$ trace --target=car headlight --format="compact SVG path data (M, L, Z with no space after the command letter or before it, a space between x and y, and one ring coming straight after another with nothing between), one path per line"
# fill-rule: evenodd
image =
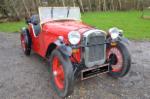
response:
M68 36L69 42L73 45L75 45L79 43L81 38L81 36L79 32L77 31L72 31L70 32L69 32Z
M109 31L109 33L112 39L115 39L119 37L119 33L120 35L123 31L115 27L114 28L110 28Z

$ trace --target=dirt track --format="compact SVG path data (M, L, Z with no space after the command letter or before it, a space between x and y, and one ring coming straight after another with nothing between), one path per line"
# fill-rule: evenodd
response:
M47 69L48 67L46 61L37 55L33 53L32 53L30 57L26 57L23 53L20 46L19 35L14 33L10 34L6 33L0 33L0 99L60 99L54 93L51 89L49 83L49 75ZM68 99L80 99L78 98L85 99L150 99L150 42L146 42L132 41L129 46L131 54L132 54L132 65L130 73L126 76L126 77L118 79L114 79L110 77L105 74L79 83L75 85L75 89L73 95Z

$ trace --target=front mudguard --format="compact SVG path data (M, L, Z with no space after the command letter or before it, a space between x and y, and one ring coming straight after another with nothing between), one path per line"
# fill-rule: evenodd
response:
M116 43L116 45L118 41L119 42L126 44L124 45L129 45L130 43L130 42L127 38L120 36L118 38L114 39L110 38L112 37L107 37L106 42L106 43L112 45L110 44Z
M125 44L129 45L130 41L126 38L122 37L120 37L120 42L124 43Z
M54 43L57 45L58 50L65 56L71 56L72 54L72 48L71 47L66 45L66 43L65 45L63 41L62 43L62 41L58 39L58 41L57 39Z
M68 46L64 45L60 46L58 48L61 53L66 56L71 56L72 54L72 48Z

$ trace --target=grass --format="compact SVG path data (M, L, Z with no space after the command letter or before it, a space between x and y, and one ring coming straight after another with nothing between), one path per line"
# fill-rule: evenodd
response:
M116 27L120 28L124 30L124 35L130 39L141 40L150 40L150 20L146 20L141 18L142 12L134 11L130 11L128 12L93 12L95 13L91 12L85 13L82 17L82 18L84 22L97 27L97 28L107 30L110 28L115 26Z
M124 35L130 39L141 40L150 40L150 20L143 19L141 18L142 12L134 11L130 11L126 12L89 12L82 14L82 20L86 23L90 25L94 26L100 29L108 31L107 30L112 27L116 27L120 28L124 30ZM24 21L20 21L22 22L18 22L4 23L0 24L0 31L5 32L15 32L19 30L20 30L21 27L25 26L25 25Z
M18 32L22 27L26 26L25 21L21 21L19 22L12 22L0 23L0 31L3 32Z

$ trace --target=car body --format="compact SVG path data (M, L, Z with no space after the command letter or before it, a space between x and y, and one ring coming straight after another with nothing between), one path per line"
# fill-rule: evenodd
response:
M122 33L123 31L117 28L112 28L107 32L96 28L86 24L81 21L80 10L78 7L39 7L39 16L35 15L27 20L28 27L23 27L21 34L21 43L23 50L26 55L30 55L31 50L39 55L49 61L51 86L52 85L55 92L61 97L65 97L69 95L73 92L73 88L75 80L78 79L82 80L96 76L103 73L107 73L116 78L125 76L128 72L130 68L131 62L131 58L125 43L129 42L124 38Z

